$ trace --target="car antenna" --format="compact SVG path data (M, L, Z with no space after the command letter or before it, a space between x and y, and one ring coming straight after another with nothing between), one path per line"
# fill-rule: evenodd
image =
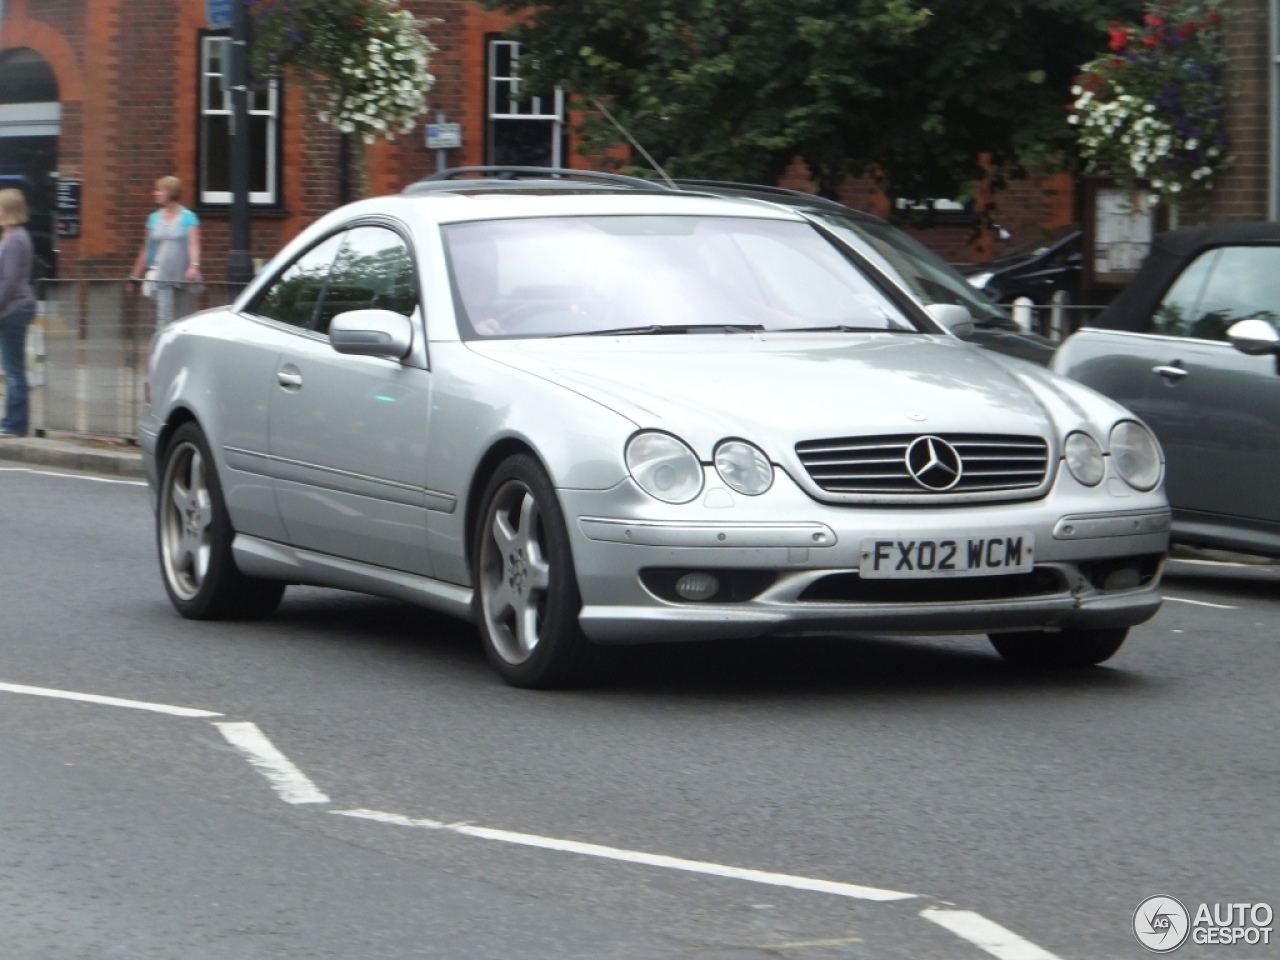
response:
M608 110L598 98L592 101L601 112L626 139L635 149L639 151L648 162L666 182L673 189L678 189L677 185L667 173Z

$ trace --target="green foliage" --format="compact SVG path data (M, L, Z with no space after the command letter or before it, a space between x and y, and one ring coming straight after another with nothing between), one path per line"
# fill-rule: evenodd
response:
M829 195L846 175L878 170L891 194L916 199L957 196L975 176L978 153L989 152L1004 165L1072 153L1075 139L1063 119L1063 95L1082 63L1105 41L1108 20L1140 12L1141 0L791 0L546 0L531 8L519 0L483 0L489 7L528 14L512 34L525 45L524 75L534 90L562 85L587 109L583 131L588 149L597 150L621 138L589 105L598 97L672 175L774 182L795 155L803 156L818 177L820 189Z

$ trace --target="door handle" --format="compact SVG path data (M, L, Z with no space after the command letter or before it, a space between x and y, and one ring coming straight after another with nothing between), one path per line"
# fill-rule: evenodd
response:
M1180 379L1188 375L1188 371L1180 366L1166 365L1158 365L1152 368L1152 372L1157 374L1164 378L1172 380Z
M281 369L277 371L277 378L278 384L286 389L299 389L302 385L302 376L300 372L292 370Z

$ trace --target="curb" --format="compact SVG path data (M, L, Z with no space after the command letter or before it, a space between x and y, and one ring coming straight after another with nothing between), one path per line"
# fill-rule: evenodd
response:
M14 461L29 464L141 479L145 478L141 452L136 446L105 440L70 436L62 437L46 437L0 439L0 461Z

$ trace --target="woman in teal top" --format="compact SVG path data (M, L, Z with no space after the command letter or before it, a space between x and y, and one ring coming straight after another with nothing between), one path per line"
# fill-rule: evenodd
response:
M138 254L130 280L131 289L139 283L145 267L154 267L152 281L157 313L157 326L161 327L195 308L194 298L200 282L200 227L198 217L178 202L182 191L181 180L168 175L156 181L153 195L160 206L147 219L147 239Z

